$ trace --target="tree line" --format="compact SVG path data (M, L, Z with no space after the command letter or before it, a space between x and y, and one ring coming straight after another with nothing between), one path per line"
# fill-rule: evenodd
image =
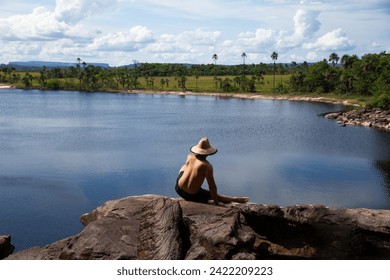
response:
M141 78L144 83L142 86L147 89L154 89L158 86L161 89L167 88L175 82L175 88L182 90L187 90L187 82L190 77L196 80L195 90L197 90L199 77L211 77L215 86L213 91L228 92L240 91L245 92L256 92L264 82L264 75L273 75L271 91L298 93L319 93L323 94L334 93L346 95L358 95L372 97L374 104L381 107L390 108L390 55L385 52L364 55L360 58L355 55L344 55L340 58L336 53L330 54L329 58L316 63L310 63L304 62L300 64L293 62L287 64L277 63L278 53L274 52L270 55L274 63L245 64L246 53L242 53L243 63L239 65L217 65L218 55L213 55L214 64L201 64L197 65L169 63L165 64L157 63L134 63L128 66L104 68L88 64L77 57L75 65L65 68L56 67L52 68L44 67L32 69L28 72L20 72L12 66L0 66L0 82L16 84L18 83L27 88L37 84L40 89L61 89L95 91L104 90L141 89ZM276 82L276 75L280 75L280 81Z
M324 94L331 93L337 93L347 95L357 95L373 97L373 105L385 108L390 108L390 54L382 52L378 54L366 54L360 58L355 55L345 55L340 58L336 53L332 53L327 60L322 61L309 66L304 64L296 66L293 70L290 80L291 91L298 92L309 93L316 92Z
M40 68L18 69L12 66L2 66L0 73L0 82L12 83L13 84L21 83L26 88L33 87L34 81L43 89L62 89L88 90L90 91L102 89L138 89L140 85L140 78L146 79L146 88L154 88L158 83L163 87L168 85L167 77L174 77L177 87L182 90L186 89L186 81L190 76L197 80L201 77L210 76L214 77L218 89L222 90L231 91L237 90L246 91L253 90L254 86L245 86L249 83L246 79L247 76L252 76L251 80L260 80L262 75L274 73L274 67L265 63L246 65L227 65L207 64L197 65L166 63L168 64L154 63L137 63L130 65L119 67L102 68L102 67L91 65L78 59L76 64L67 68L60 67L50 68L44 66ZM280 64L276 69L281 73L287 73L289 66ZM225 76L236 76L235 81L231 80L231 87L229 78L221 79Z

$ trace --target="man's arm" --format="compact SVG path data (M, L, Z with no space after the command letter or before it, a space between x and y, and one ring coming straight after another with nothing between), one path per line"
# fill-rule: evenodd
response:
M206 179L208 183L208 184L212 199L213 199L215 204L218 204L219 200L218 202L217 187L214 178L213 173L213 169L211 165L209 166L207 166L206 175Z

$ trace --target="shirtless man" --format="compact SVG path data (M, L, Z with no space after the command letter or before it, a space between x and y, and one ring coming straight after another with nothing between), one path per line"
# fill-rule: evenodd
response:
M177 193L186 200L195 202L208 203L208 200L213 200L216 205L220 202L224 203L233 202L245 203L250 199L246 197L231 197L217 194L217 187L214 178L212 165L206 160L207 156L215 154L218 149L210 145L208 138L205 137L200 140L198 144L189 149L192 153L188 155L187 160L180 170L175 187ZM209 187L209 191L202 188L201 187L204 181L206 179Z

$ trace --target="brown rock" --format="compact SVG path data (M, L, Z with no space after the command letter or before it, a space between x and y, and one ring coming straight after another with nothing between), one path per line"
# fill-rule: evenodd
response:
M82 224L86 226L82 232L76 235L49 245L44 247L36 247L22 251L8 257L8 259L21 259L25 260L36 259L136 259L137 255L139 227L142 210L145 203L157 197L153 195L147 196L129 197L107 202L91 212L83 215L80 219Z
M369 121L363 121L361 124L362 126L367 127L371 127L372 125L373 124Z
M254 232L249 227L241 224L241 217L239 209L235 208L231 208L222 215L203 220L202 224L194 223L190 224L191 244L185 259L230 259L235 255L242 253L247 253L247 250L251 251L255 238Z
M368 106L364 108L359 110L353 110L348 112L344 112L330 113L325 115L326 118L332 119L336 119L338 124L344 125L354 125L367 127L371 127L387 131L390 131L390 121L389 114L390 110L386 110L388 111L372 108Z
M324 115L325 118L332 119L337 119L342 113L340 112L336 112L338 113L329 113Z
M179 259L183 259L186 250L185 245L186 236L185 235L186 228L183 221L182 212L179 202L164 197L160 197L152 200L145 205L142 210L139 234L138 259L178 260Z
M36 247L11 255L6 259L390 259L390 210L354 209L334 209L319 205L312 206L306 205L283 207L274 205L244 204L230 204L223 207L206 204L202 204L152 195L137 197L129 197L108 202L81 218L86 228L79 234L43 247Z
M0 260L5 258L10 255L14 251L14 247L11 243L11 236L7 235L5 236L0 236Z

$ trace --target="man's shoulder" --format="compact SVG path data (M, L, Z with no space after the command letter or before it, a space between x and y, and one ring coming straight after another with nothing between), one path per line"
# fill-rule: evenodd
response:
M207 170L212 170L213 168L211 164L206 160L199 160L198 159L197 164L199 167L200 168Z
M201 159L195 155L193 154L189 154L187 157L187 162L194 167L198 168L199 169L212 169L212 165L205 159Z

